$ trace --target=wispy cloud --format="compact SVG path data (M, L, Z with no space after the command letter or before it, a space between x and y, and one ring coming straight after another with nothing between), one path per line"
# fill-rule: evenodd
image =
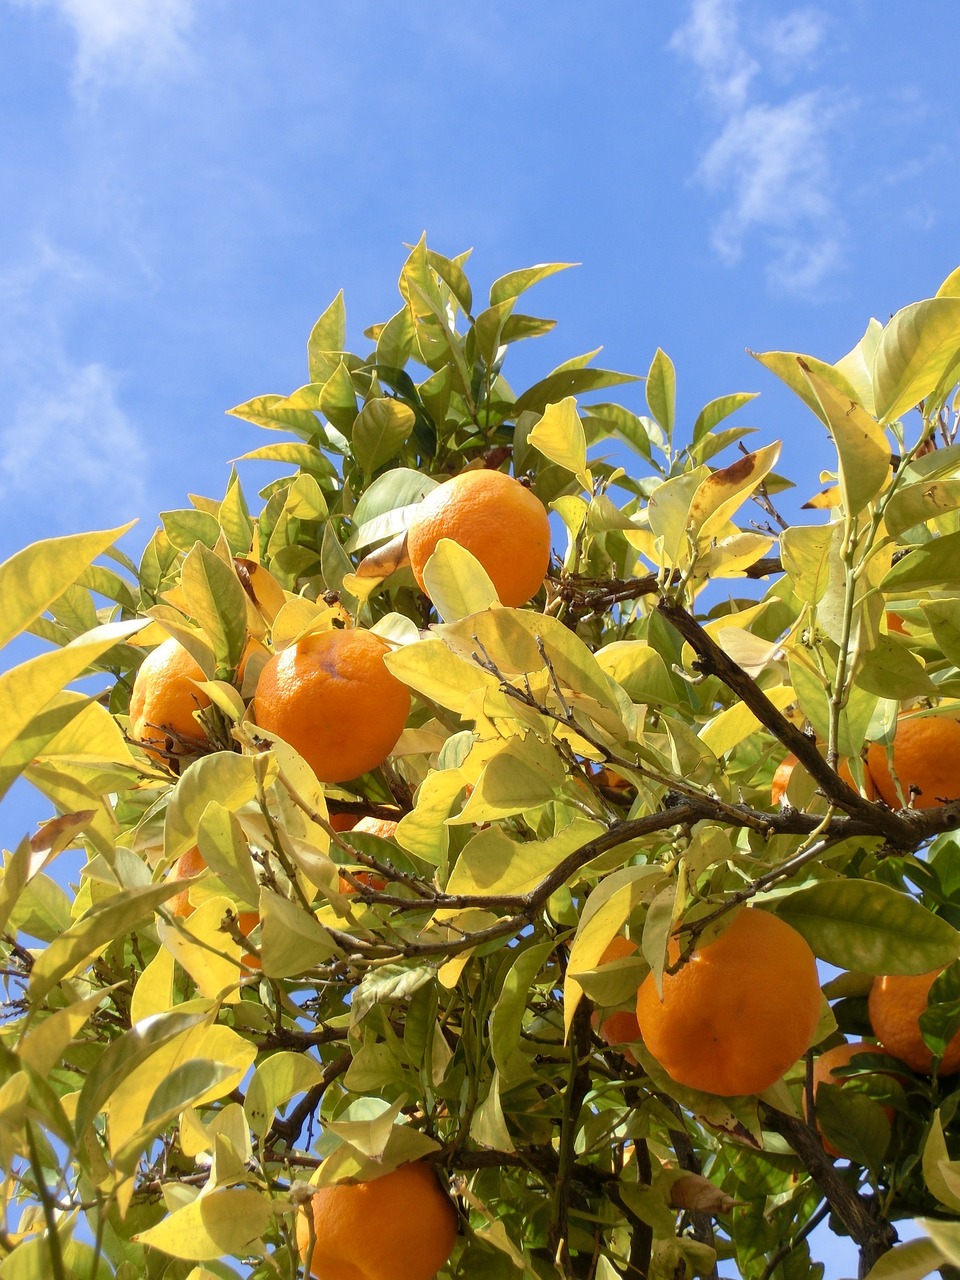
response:
M196 0L8 0L15 5L55 11L73 30L76 40L74 83L79 92L90 92L107 84L151 77L190 62L190 51L186 37L193 20Z
M725 262L734 262L758 239L767 255L767 278L774 288L799 294L812 293L841 263L846 231L836 200L831 148L839 123L855 105L850 95L821 87L778 95L764 93L766 80L784 82L814 62L826 35L826 19L815 9L796 9L752 28L745 36L736 0L693 0L688 21L674 33L670 47L697 67L716 132L694 174L722 207L711 234L714 246Z
M0 499L8 512L42 501L52 533L80 526L94 510L116 505L118 477L122 477L125 508L136 514L150 505L142 477L150 474L148 451L139 428L122 405L121 375L103 363L75 358L63 336L62 323L75 291L87 291L98 275L80 256L62 252L48 242L41 242L29 258L0 272L0 384L4 386L5 412L0 434Z

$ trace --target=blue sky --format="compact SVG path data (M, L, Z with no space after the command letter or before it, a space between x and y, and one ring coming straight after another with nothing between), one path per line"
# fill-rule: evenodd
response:
M136 553L162 509L183 505L186 492L222 494L229 459L266 441L259 431L224 416L224 409L259 393L288 392L306 380L304 344L313 320L343 286L353 346L363 348L362 329L396 310L395 282L408 244L426 230L432 247L451 255L473 245L472 279L482 287L507 270L547 259L584 264L537 287L530 309L560 321L555 335L519 349L510 380L519 386L571 355L604 345L603 363L642 374L659 344L677 363L682 414L690 423L708 398L740 389L762 392L743 420L759 428L758 442L784 438L783 470L817 489L819 427L744 351L784 347L835 360L857 341L867 321L932 292L960 260L956 230L958 109L943 51L957 48L960 13L954 0L917 0L908 8L849 0L791 5L768 0L688 0L664 6L617 0L601 4L339 0L0 0L0 558L37 537L141 520L126 546ZM29 804L15 791L3 814L3 843L11 843L29 820ZM270 476L248 463L241 475L251 496Z

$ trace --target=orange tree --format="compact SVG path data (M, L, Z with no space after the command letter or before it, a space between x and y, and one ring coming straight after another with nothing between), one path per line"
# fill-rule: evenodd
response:
M309 381L290 395L263 395L230 411L277 434L251 455L286 473L263 489L256 513L233 473L224 496L165 513L136 566L115 545L122 528L37 543L0 566L0 640L32 631L44 651L0 675L0 784L24 776L56 811L6 854L0 896L5 1014L0 1035L0 1280L294 1278L316 1256L322 1280L381 1280L407 1255L449 1277L817 1277L808 1239L822 1220L860 1246L863 1273L919 1276L960 1265L960 1092L941 1057L960 1027L960 757L960 458L953 393L960 373L960 275L865 335L838 363L781 351L756 357L804 401L831 482L801 523L782 518L775 440L748 451L736 416L753 396L721 395L683 426L676 421L674 366L659 350L642 380L574 358L517 392L501 370L511 345L553 327L520 308L524 293L559 265L509 272L476 304L464 266L419 242L403 265L397 314L367 330L363 354L347 351L342 297L325 310L308 340ZM910 1067L870 1031L868 996L876 980L926 974L920 999L898 1010L893 981L872 1002L924 1047ZM847 1041L865 1042L853 1062L813 1079L816 1059ZM647 412L636 413L596 393L640 380ZM773 773L789 754L799 763L771 802ZM400 1228L435 1221L421 1252ZM57 859L80 850L72 884Z

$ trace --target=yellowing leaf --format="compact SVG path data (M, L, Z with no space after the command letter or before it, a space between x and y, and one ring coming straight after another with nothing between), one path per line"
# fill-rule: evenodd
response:
M729 466L713 472L703 479L692 498L689 509L688 521L691 532L702 543L716 537L731 519L733 514L765 478L775 464L780 454L780 442L775 443L743 456Z
M577 817L556 835L545 840L521 842L510 839L500 828L491 827L479 832L468 842L453 868L446 887L448 894L523 894L534 888L572 852L601 835L605 829L600 823Z
M891 451L884 432L878 424L856 401L844 396L829 382L821 378L801 361L801 369L819 400L839 456L839 480L846 516L857 516L883 488L891 473Z
M251 1129L258 1136L264 1135L270 1128L277 1110L295 1095L306 1091L323 1078L322 1068L316 1060L303 1053L287 1051L273 1054L259 1064L248 1086L244 1103L244 1110Z
M260 1239L273 1221L273 1207L270 1198L259 1192L244 1188L219 1189L206 1196L200 1195L191 1203L171 1214L156 1225L134 1236L136 1242L184 1260L219 1260L226 1256L241 1256L261 1252Z
M945 296L914 303L898 311L883 329L876 352L874 374L877 413L883 423L894 420L926 398L951 371L960 354L960 298Z
M116 529L48 539L33 544L15 554L0 566L0 597L3 601L3 614L0 623L0 648L37 618L74 583L88 565L132 527L132 522Z
M483 611L499 603L496 589L485 569L470 552L451 539L442 538L427 561L423 573L426 591L444 622L452 622Z
M543 746L531 733L523 739L511 739L497 755L484 766L471 795L460 814L447 820L451 824L480 824L529 810L554 798L565 777L564 768L556 753Z
M132 1025L136 1025L146 1019L168 1011L173 1007L175 964L172 952L161 946L154 957L139 976L131 999L130 1016Z
M174 924L159 919L156 927L162 946L169 951L192 978L202 996L221 999L231 1004L239 999L239 988L241 947L228 932L222 931L221 926L227 913L235 910L233 902L225 897L217 897L208 900L191 913L189 917Z
M727 754L758 729L760 722L750 709L743 702L737 702L720 713L700 731L699 737L717 758ZM778 686L765 691L767 698L781 711L797 698L791 686Z
M557 403L547 405L540 419L529 433L528 442L554 463L573 473L582 487L588 491L592 491L592 478L586 464L586 437L579 417L575 398L567 397Z
M234 811L257 794L257 763L253 758L229 752L219 752L194 761L180 778L167 805L164 829L164 858L171 862L196 843L196 831L209 802L215 801Z

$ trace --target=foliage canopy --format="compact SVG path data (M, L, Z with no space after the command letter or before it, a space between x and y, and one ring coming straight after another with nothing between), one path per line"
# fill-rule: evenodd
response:
M124 528L42 541L0 566L0 641L31 631L50 648L0 675L0 790L25 776L57 811L5 856L0 892L5 1018L0 1035L1 1280L294 1278L297 1213L313 1189L427 1159L453 1181L462 1227L445 1275L479 1277L742 1275L757 1280L820 1276L806 1237L825 1216L860 1246L864 1273L889 1255L912 1277L960 1262L960 1128L956 1080L894 1068L882 1097L839 1079L818 1090L816 1120L837 1161L802 1117L815 1055L870 1033L866 999L874 976L943 970L920 1022L924 1043L938 1056L960 1026L960 787L911 805L911 777L900 778L902 809L867 798L865 755L893 744L900 715L960 718L960 448L953 391L960 374L960 271L930 297L878 323L837 363L782 351L757 356L814 414L829 481L802 524L781 517L777 442L746 450L745 392L713 399L690 426L677 421L674 365L658 349L643 380L643 414L596 395L639 379L575 356L518 394L502 372L511 345L553 327L520 309L527 290L565 264L509 272L475 305L464 256L446 258L419 241L402 267L398 313L367 330L365 355L348 352L342 294L322 314L308 339L308 383L288 395L262 395L230 411L277 436L242 460L281 464L255 515L234 471L223 496L164 513L137 566L115 545ZM674 1082L639 1042L607 1045L590 1013L632 1008L638 986L717 936L745 903L786 920L837 973L827 982L812 1050L760 1097L697 1092ZM387 666L414 698L405 729L384 766L347 783L322 784L293 748L256 725L250 706L263 663L302 637L358 624L390 642ZM455 542L440 541L417 588L402 540L422 498L463 468L510 468L549 507L562 549L530 607L502 608L484 567ZM173 635L200 666L202 749L170 738L147 754L127 733L130 690L145 651ZM396 820L394 839L340 830L343 814ZM788 752L798 757L783 803L770 804L771 776ZM185 882L166 875L195 846L207 870ZM924 1238L899 1246L891 1223L917 1218ZM73 848L85 859L69 889L56 859ZM608 964L601 957L619 935L633 940ZM260 924L245 937L238 915L253 912ZM857 1061L892 1068L881 1049ZM193 912L170 910L186 887Z

